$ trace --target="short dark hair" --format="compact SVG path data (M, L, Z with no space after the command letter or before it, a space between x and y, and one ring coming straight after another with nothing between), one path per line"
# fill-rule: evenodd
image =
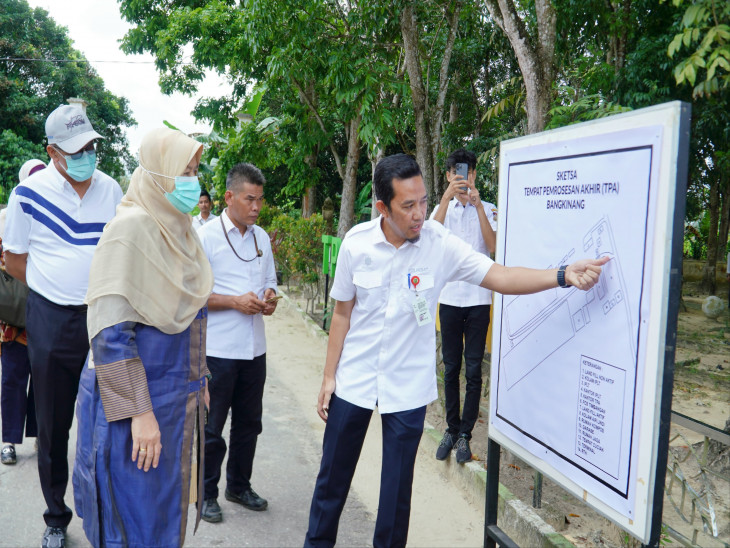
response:
M206 189L201 189L200 196L200 198L205 197L207 197L209 201L211 201L212 203L211 197L209 193Z
M446 161L446 170L449 171L458 163L466 163L469 170L473 170L476 168L477 160L475 153L464 148L460 148L452 152L448 157Z
M240 190L240 186L245 183L249 183L254 185L261 186L265 185L265 177L259 168L252 164L243 162L235 165L227 174L226 183L226 190L235 191Z
M375 194L376 198L384 203L386 207L390 210L390 205L394 195L393 183L393 179L407 179L421 174L420 166L412 156L400 153L386 157L379 161L375 168L374 179Z

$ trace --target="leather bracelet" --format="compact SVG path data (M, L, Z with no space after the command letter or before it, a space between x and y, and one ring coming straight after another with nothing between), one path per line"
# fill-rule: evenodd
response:
M565 271L567 267L567 265L563 265L559 267L557 274L557 280L559 287L564 288L572 287L566 282L565 275Z

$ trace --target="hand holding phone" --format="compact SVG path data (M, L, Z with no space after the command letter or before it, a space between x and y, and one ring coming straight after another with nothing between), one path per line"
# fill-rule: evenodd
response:
M456 163L455 165L456 175L463 177L465 184L468 180L468 164L464 163ZM462 191L466 192L469 188L466 186L461 187Z

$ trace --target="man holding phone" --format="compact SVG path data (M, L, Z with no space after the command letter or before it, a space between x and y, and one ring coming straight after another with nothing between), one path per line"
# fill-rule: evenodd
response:
M209 380L210 406L205 431L204 497L201 518L209 522L221 522L223 513L217 501L219 480L226 447L222 432L230 409L231 413L231 428L226 479L225 499L255 511L267 510L268 502L251 489L251 477L257 437L262 432L262 402L266 371L266 345L263 316L274 314L278 300L274 261L268 234L255 224L263 201L264 175L252 164L242 163L233 167L227 175L225 198L227 207L218 218L203 225L197 232L212 268L215 280L213 291L208 301L208 316L206 357L211 376Z
M478 417L482 383L481 364L485 349L487 333L490 319L491 291L462 281L447 283L439 296L439 311L442 339L442 352L444 364L444 387L447 428L435 455L438 460L445 460L455 446L457 463L466 463L473 458L469 444L472 430ZM467 243L476 251L488 256L494 252L496 240L496 208L493 204L482 201L475 186L476 174L476 154L464 149L457 149L446 160L448 186L438 206L431 215L431 219L438 221ZM460 384L459 379L462 361L464 356L466 387L463 409L460 414Z

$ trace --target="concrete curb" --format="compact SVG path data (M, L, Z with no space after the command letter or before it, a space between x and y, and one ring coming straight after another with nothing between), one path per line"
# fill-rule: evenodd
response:
M323 330L298 304L297 302L292 299L280 288L278 290L278 294L282 296L284 301L288 303L289 306L293 306L301 316L310 333L322 342L326 346L328 339L328 333Z
M561 535L526 504L515 497L504 485L499 483L498 524L518 545L545 548L575 548L574 544ZM486 499L486 472L479 461L473 461L460 466L454 459L450 458L444 461L442 475L455 483L464 493L471 504L484 508ZM280 289L279 293L287 303L298 311L311 333L326 346L328 335L299 305ZM443 435L426 422L422 439L422 447L426 455L434 455Z
M550 525L545 522L531 507L515 497L501 482L499 488L498 517L498 525L504 531L520 546L551 548L575 548L574 544L561 535ZM486 472L481 461L472 461L460 466L452 456L443 461L443 475L458 485L465 493L470 503L484 507L486 502ZM428 455L434 455L442 437L442 433L436 430L426 422L422 439L422 445Z

